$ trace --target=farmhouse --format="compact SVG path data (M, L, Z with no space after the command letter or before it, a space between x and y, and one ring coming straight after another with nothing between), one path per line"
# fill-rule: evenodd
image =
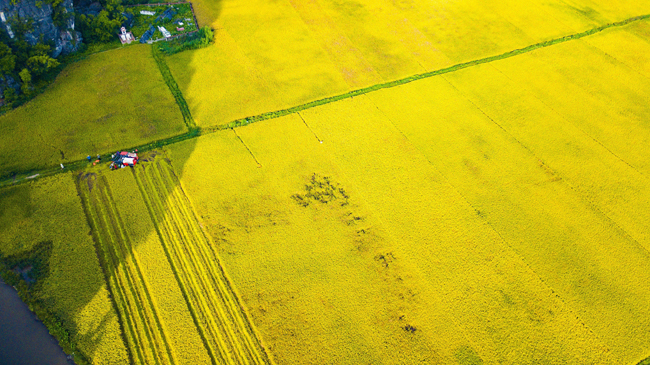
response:
M121 27L121 31L119 35L120 40L122 44L129 44L135 39L132 33L133 32L127 32L125 27Z

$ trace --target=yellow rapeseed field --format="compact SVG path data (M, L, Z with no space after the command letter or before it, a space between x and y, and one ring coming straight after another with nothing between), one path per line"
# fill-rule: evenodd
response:
M391 121L472 205L541 279L554 290L614 357L622 363L633 363L647 356L648 346L647 336L643 335L650 327L650 308L646 305L650 290L644 283L650 280L647 251L607 216L600 207L581 193L597 177L602 176L600 171L584 171L579 181L568 179L558 162L536 155L538 145L554 146L554 151L562 152L562 161L570 161L575 150L571 145L581 143L581 136L568 134L561 124L552 124L554 120L534 98L524 93L510 94L516 88L509 82L489 83L494 89L487 89L489 70L474 73L469 71L422 81L395 89L369 94L370 98ZM449 77L456 84L464 83L461 91L479 93L488 100L499 100L498 95L508 95L499 107L490 108L486 115L445 79ZM636 220L646 212L641 210L627 212L627 219ZM628 175L607 175L625 187ZM608 151L601 147L597 157L591 157L590 162L607 158ZM511 125L517 131L528 130L527 139L509 133ZM617 193L610 190L610 199L617 200ZM573 160L573 170L579 170L581 165ZM530 133L537 128L545 128L544 132ZM557 138L566 138L567 143L558 143ZM531 149L525 142L536 141ZM603 196L609 192L603 189L599 194ZM507 114L516 110L519 114Z
M188 105L197 127L182 138L161 141L161 150L142 153L138 166L111 171L102 166L30 182L5 177L115 149L163 139L186 131L183 118L147 46L137 45L95 55L67 67L52 87L27 104L0 117L0 175L9 186L0 190L0 256L3 272L11 278L10 259L46 247L48 273L30 288L35 302L58 320L49 328L71 336L66 343L92 364L631 364L650 361L650 149L650 21L650 2L631 0L612 1L350 0L199 0L194 4L200 24L215 28L215 42L207 47L155 59L167 63ZM211 128L261 113L276 117L233 129Z
M391 123L370 98L363 96L247 127L216 134L170 147L170 153L181 173L181 181L217 247L265 342L278 363L411 363L423 358L426 363L470 363L474 361L516 363L539 362L614 363L610 348L582 322L572 304L562 300L519 251L509 243L463 195Z
M49 272L36 283L38 289L34 295L36 300L59 319L75 345L76 361L86 359L95 364L123 364L129 362L126 348L123 342L117 314L113 308L105 280L97 258L84 213L71 174L64 174L32 183L0 190L0 256L11 256L25 252L44 242L51 243L51 255L48 260Z
M104 154L118 148L124 148L182 133L186 129L182 116L151 55L151 48L146 46L134 46L92 55L67 67L47 90L25 105L0 116L0 176L14 172L21 172L82 159L89 155Z
M538 0L524 2L511 0L498 2L430 0L391 1L387 0L291 0L267 1L201 0L194 3L200 25L211 25L216 31L215 44L207 48L178 54L169 58L168 63L199 126L211 126L224 124L236 119L285 108L357 89L502 53L552 39L584 31L602 25L649 13L650 3L639 1L571 2Z
M121 317L133 361L138 364L209 363L210 359L185 299L150 216L130 168L105 174L84 176L80 182L83 199L91 219L96 240L101 249L100 256L109 279L109 284Z

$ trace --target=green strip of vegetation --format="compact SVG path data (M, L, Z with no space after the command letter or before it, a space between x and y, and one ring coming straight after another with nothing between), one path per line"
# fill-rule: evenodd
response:
M124 148L124 150L133 150L146 151L218 131L226 129L232 129L261 121L275 118L299 112L303 110L364 94L381 89L394 87L422 79L456 71L473 66L504 59L561 43L586 37L610 28L619 27L638 21L649 19L650 14L647 14L608 24L579 33L562 37L511 51L498 55L484 58L459 64L438 70L415 75L402 79L380 84L331 97L318 100L286 109L265 113L232 121L230 123L210 128L200 128L196 127L186 102L168 67L160 50L156 47L152 47L154 57L167 84L177 101L189 130L186 133L169 138L130 148ZM38 177L50 176L62 172L73 170L81 170L87 166L85 159L67 164L65 169L55 166L45 170L23 172L8 178L0 179L0 187L19 184L29 181L29 173L33 176L38 173Z
M63 169L58 165L49 168L36 171L35 170L20 172L11 177L0 180L0 188L25 183L37 178L52 176L63 172L76 171L80 171L88 167L89 163L87 160L78 160L66 164ZM165 146L183 141L189 139L195 138L202 134L198 128L191 128L188 132L168 138L159 140L136 146L119 149L124 150L132 151L137 149L139 152L143 152L160 148ZM109 159L110 154L100 155L105 162Z
M176 100L184 119L185 123L190 130L196 128L196 126L190 112L189 108L185 99L164 59L164 56L158 47L152 45L152 53L165 82Z
M579 33L528 46L501 54L454 65L449 67L429 72L414 75L406 78L375 85L365 88L356 90L343 94L318 100L286 109L265 113L258 115L235 120L227 124L204 130L204 133L210 133L218 130L229 129L247 125L256 122L279 117L299 112L303 110L330 103L386 88L391 88L422 79L457 71L466 68L508 58L542 48L569 41L586 37L610 28L623 26L630 23L650 18L650 14L630 18L619 22L608 24Z

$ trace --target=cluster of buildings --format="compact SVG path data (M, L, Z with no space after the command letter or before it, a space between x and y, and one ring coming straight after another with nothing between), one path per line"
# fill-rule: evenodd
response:
M154 26L152 22L150 26L139 39L139 43L147 43L155 33L156 29L160 31L165 39L173 36L164 26ZM135 40L133 33L129 31L123 26L118 36L122 44L129 44ZM155 19L155 23L166 20L171 20L177 12L171 7L166 9L163 13ZM153 16L156 14L154 11L144 10L139 11L140 15ZM173 24L177 25L176 30L179 31L184 31L183 23L180 19Z

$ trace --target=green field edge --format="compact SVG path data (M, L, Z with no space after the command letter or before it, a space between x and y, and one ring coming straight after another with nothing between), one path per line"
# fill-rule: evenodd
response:
M419 80L453 72L470 67L505 59L546 47L586 37L600 32L610 28L621 27L634 22L650 19L650 13L607 24L581 32L527 46L500 54L458 64L437 70L414 75L404 78L379 84L288 108L238 119L225 124L209 127L196 127L188 106L164 59L164 56L157 52L154 46L152 51L154 58L167 85L174 96L183 116L184 122L188 128L187 132L171 137L127 148L120 148L124 150L137 150L141 152L151 150L227 129L232 129L245 126L253 123L276 118L296 113L308 109L365 94L378 90L395 87ZM43 169L17 172L11 177L4 177L0 179L0 188L22 184L38 178L50 176L69 171L80 171L88 166L88 162L84 159L70 162L63 169L58 165Z

